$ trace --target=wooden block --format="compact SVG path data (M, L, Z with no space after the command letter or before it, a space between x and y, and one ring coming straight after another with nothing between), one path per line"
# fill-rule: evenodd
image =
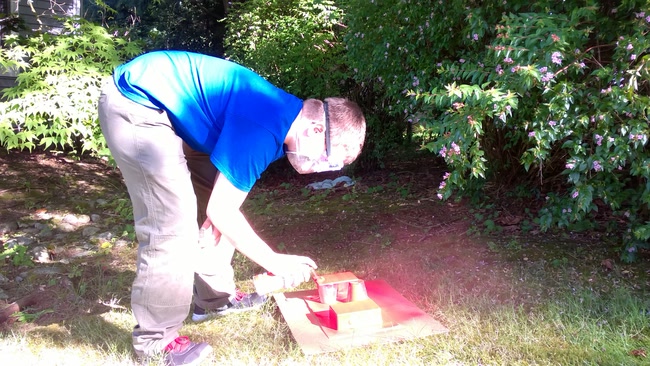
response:
M350 272L339 272L341 273L327 274L318 277L317 285L335 284L347 282L356 281L359 279L352 273Z
M381 328L383 324L381 309L373 300L368 299L358 301L341 303L337 303L330 305L330 321L336 331L366 328Z

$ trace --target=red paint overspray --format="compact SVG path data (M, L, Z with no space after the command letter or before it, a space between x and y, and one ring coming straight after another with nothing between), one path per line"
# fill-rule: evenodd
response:
M385 343L405 340L443 333L448 331L445 327L405 298L384 281L380 280L364 281L369 299L375 302L381 311L382 325L377 327L368 327L358 326L338 330L330 314L331 305L321 304L317 290L305 290L275 294L274 298L295 339L305 354L315 354L362 346L374 343Z

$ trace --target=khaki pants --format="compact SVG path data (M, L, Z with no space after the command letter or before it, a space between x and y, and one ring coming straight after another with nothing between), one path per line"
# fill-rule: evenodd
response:
M201 258L195 268L194 297L194 303L204 309L212 310L228 304L228 297L235 293L234 272L232 266L232 259L235 248L226 238L222 236L218 245L200 243ZM207 218L206 212L209 199L217 174L217 170L210 160L208 155L193 150L187 144L183 144L183 148L191 175L192 182L197 199L198 207L197 216L199 227Z
M226 304L229 295L235 292L231 263L234 248L224 240L216 246L199 247L197 222L203 223L208 196L217 172L204 154L191 151L175 133L165 111L144 107L124 97L111 80L104 85L99 102L100 125L111 152L124 178L133 206L135 230L139 246L135 279L132 288L131 306L138 325L133 330L133 346L138 355L149 355L160 351L178 336L178 331L189 312L193 293L193 284L196 280L195 303L209 310Z

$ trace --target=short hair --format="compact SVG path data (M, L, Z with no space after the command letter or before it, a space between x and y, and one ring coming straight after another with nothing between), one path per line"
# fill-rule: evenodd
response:
M366 127L366 122L362 111L358 104L345 98L333 97L324 99L328 107L330 134L331 151L335 154L343 157L343 163L347 165L353 162L360 154L365 141ZM305 111L310 119L318 119L322 118L322 112L323 102L319 100L309 99L305 104L307 107ZM315 118L316 112L320 118Z

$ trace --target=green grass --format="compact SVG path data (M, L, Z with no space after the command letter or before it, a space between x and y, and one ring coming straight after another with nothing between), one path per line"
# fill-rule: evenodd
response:
M422 300L421 306L440 319L449 327L450 333L392 344L372 346L313 356L304 356L290 335L290 331L271 303L259 312L242 314L185 326L181 332L195 340L208 341L216 351L206 365L572 365L647 365L649 359L631 356L630 351L650 348L650 318L646 313L648 306L647 300L624 288L617 289L609 293L599 293L585 288L575 289L569 288L532 306L505 304L486 294L472 295L451 287L434 289L440 298ZM131 353L130 335L133 319L129 311L112 311L101 315L81 317L73 322L33 328L25 331L4 333L0 347L0 361L19 360L21 365L129 365L135 362Z
M437 225L456 216L472 217L461 212L461 208L427 200L412 199L387 185L384 190L362 189L304 196L298 189L292 193L283 188L250 198L245 209L248 217L263 238L291 253L309 255L318 261L320 273L351 271L365 279L385 279L407 298L445 325L450 330L447 334L310 356L303 354L282 317L272 302L259 311L216 319L200 324L187 323L180 332L193 340L209 342L215 352L203 365L526 365L650 365L650 358L642 356L650 351L650 303L647 261L631 265L616 262L613 269L601 266L602 259L615 257L609 244L595 240L579 243L548 234L533 236L500 234L489 238L467 235L466 230L454 231L447 225ZM79 314L67 320L47 325L26 324L3 330L0 334L0 365L136 365L131 346L131 331L136 322L129 310L128 288L132 279L135 247L112 248L96 260L102 267L69 265L68 272L74 288L86 288L83 297L122 305L102 314ZM260 269L238 254L233 264L239 278L250 278ZM251 290L251 283L249 279L238 284L243 290ZM128 223L126 218L116 217L116 225ZM75 268L85 269L79 276Z

